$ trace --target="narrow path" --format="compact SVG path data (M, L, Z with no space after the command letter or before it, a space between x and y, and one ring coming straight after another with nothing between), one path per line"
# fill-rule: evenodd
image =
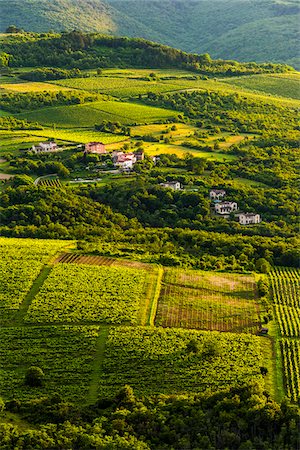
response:
M89 389L87 396L87 404L91 404L95 403L98 397L98 392L99 380L101 379L105 348L106 342L109 332L109 326L103 326L101 330L97 339L96 346L96 350L94 359L92 367L92 371L90 384Z
M23 321L26 314L34 297L36 296L44 282L48 276L52 268L53 267L47 265L42 269L40 273L36 279L33 283L30 290L25 297L21 305L20 306L17 317L12 326L17 325L15 326L22 325L23 325Z
M163 266L159 266L158 271L158 273L156 283L155 291L154 293L149 316L148 325L153 326L154 326L154 323L157 311L157 307L161 289L162 280L164 272Z

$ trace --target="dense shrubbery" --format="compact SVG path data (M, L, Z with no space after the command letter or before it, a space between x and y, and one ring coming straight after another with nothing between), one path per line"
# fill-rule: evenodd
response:
M71 78L81 77L83 76L82 72L78 69L71 69L71 70L55 68L38 68L38 69L19 75L20 78L31 81L42 81L62 79Z
M29 122L26 120L22 120L14 118L16 117L10 116L2 116L4 117L0 117L0 129L7 130L16 130L37 129L42 129L43 127L37 123L35 122Z
M9 450L17 445L20 450L34 448L77 449L85 450L100 449L117 449L146 450L155 449L166 450L172 448L176 450L187 448L209 450L229 448L233 450L244 450L253 448L279 450L293 450L299 447L299 409L284 401L279 405L256 383L212 395L170 396L147 397L142 400L136 399L130 386L125 386L114 398L98 400L95 405L80 407L62 400L59 396L25 402L14 400L6 403L6 410L16 413L22 418L26 418L31 427L27 429L6 423L0 424L0 449Z
M11 93L3 93L0 97L0 107L11 112L17 113L23 110L32 110L43 107L65 105L80 104L86 102L96 100L97 96L93 94L90 94L77 91L66 91L48 92L44 91L44 92Z

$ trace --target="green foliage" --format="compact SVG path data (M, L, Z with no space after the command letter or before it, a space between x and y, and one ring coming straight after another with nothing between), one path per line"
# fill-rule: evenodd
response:
M119 38L94 34L85 34L79 31L72 31L58 36L45 36L41 38L38 34L36 40L23 42L7 43L3 46L4 51L11 55L11 67L29 66L34 67L41 66L78 68L82 69L104 67L131 67L162 68L174 67L186 69L204 74L232 75L277 72L285 72L292 69L288 66L272 64L240 63L234 61L212 60L206 55L189 54L173 48L141 39L130 39L126 37Z
M54 68L38 68L38 69L22 74L19 77L26 80L33 81L40 81L53 80L69 78L74 78L82 76L81 70L77 69L72 69L70 70Z
M16 113L26 110L32 110L49 106L66 105L78 104L94 100L98 97L94 95L81 92L71 91L59 91L49 92L43 91L45 92L9 93L3 93L0 97L0 106L5 110Z
M36 366L30 366L27 370L25 374L25 384L31 387L39 387L43 385L44 378L45 376L43 371L40 367Z

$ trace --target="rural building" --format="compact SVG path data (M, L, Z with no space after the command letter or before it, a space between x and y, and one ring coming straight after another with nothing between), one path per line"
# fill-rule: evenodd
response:
M169 181L171 182L160 183L160 186L167 188L170 188L174 190L179 190L181 189L181 185L180 182L174 181Z
M214 201L223 199L226 194L226 192L225 190L211 189L209 195L211 200Z
M221 214L229 214L232 212L236 211L238 208L238 206L236 202L231 202L227 201L227 202L216 203L215 208L216 213Z
M239 223L243 225L253 224L257 224L261 222L261 218L259 214L253 213L241 213L239 216Z
M136 161L143 161L144 159L144 152L141 150L136 151L134 152L136 159Z
M38 146L33 145L31 149L33 151L36 153L45 152L54 152L59 150L59 148L55 142L40 142Z
M89 153L104 154L106 153L105 146L103 143L99 142L90 142L86 144L85 145L85 153Z
M269 330L268 329L267 327L261 327L259 330L258 334L261 335L267 335Z
M136 155L133 153L125 153L121 151L116 151L112 153L112 160L114 164L114 166L127 171L132 169L134 164L138 161L137 160Z

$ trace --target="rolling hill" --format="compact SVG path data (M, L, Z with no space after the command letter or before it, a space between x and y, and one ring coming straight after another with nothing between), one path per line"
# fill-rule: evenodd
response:
M186 51L199 53L208 52L215 58L236 59L242 61L266 61L285 62L300 68L299 53L297 43L299 39L299 3L295 0L212 0L164 0L163 2L155 0L71 0L14 0L7 2L0 0L0 7L2 14L1 30L4 31L11 23L27 30L40 32L51 30L57 31L79 29L86 31L95 31L118 35L126 35L154 40Z

